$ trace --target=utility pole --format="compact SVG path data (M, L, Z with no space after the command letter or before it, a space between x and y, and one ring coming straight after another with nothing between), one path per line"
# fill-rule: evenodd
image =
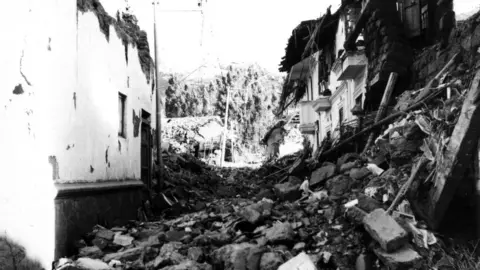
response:
M225 158L225 153L227 136L228 128L228 111L230 95L229 87L227 86L226 85L227 96L225 114L224 129L222 142L221 157L220 162L220 166L222 166Z
M159 166L157 174L157 191L158 193L163 185L163 166L161 142L161 135L162 131L161 124L161 112L162 104L160 92L160 81L158 59L158 50L156 19L156 7L158 3L154 0L153 4L154 8L154 45L155 67L156 89L156 125L157 137L156 141L157 153L156 152L158 165Z

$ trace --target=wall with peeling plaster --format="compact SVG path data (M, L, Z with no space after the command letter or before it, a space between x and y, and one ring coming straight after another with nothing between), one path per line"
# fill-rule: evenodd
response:
M134 121L133 112L140 117L142 108L151 114L151 124L155 124L155 97L140 67L136 50L132 46L128 51L128 66L125 60L125 49L112 29L109 42L99 30L98 21L93 13L77 14L75 0L46 0L40 1L16 0L6 13L0 17L0 42L2 46L0 53L0 125L0 162L2 169L2 179L0 185L0 232L4 232L26 247L28 256L40 259L48 270L53 257L54 247L54 199L57 192L53 183L78 182L120 181L128 179L140 179L140 136L134 136ZM126 138L118 138L118 91L126 95Z

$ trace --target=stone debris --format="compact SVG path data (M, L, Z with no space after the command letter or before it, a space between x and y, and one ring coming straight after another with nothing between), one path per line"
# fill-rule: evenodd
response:
M302 252L298 255L280 266L277 270L317 270L317 268L310 258L307 254Z
M123 235L120 233L115 234L113 242L113 243L121 246L127 246L131 245L134 239L133 237L127 235Z
M332 142L327 149L314 153L307 149L264 164L259 169L243 168L215 168L188 155L164 152L165 180L160 193L149 191L148 201L141 210L145 213L144 218L111 229L97 226L79 242L77 255L69 258L68 263L57 263L56 270L68 264L77 267L83 262L92 262L115 269L191 269L280 270L353 269L356 264L358 269L426 269L444 257L443 242L432 233L430 213L423 208L431 202L426 195L435 185L437 167L445 153L468 92L467 83L453 84L458 79L446 76L433 93L439 93L416 110L406 111L384 123L386 128L364 154L332 151L342 142ZM400 106L408 108L415 104L415 99L423 89L419 89L398 100ZM427 164L410 183L406 185L416 163L426 157ZM441 85L449 85L457 92L446 100L440 93L445 90ZM89 257L88 261L79 259Z
M376 209L364 217L363 221L365 228L375 240L379 242L381 246L385 251L390 252L396 251L409 241L408 236L406 231L396 222L394 218L389 215L382 209Z
M283 244L292 242L294 237L294 232L291 224L287 222L283 223L278 223L274 224L271 228L266 231L266 237L269 243L276 244Z
M389 269L395 270L406 269L418 269L421 265L422 258L419 253L407 246L406 246L392 253L388 253L380 249L374 249L375 253L385 265L389 267Z

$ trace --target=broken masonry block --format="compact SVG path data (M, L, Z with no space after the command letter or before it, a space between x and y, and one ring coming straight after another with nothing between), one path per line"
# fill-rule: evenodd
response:
M422 258L419 253L418 253L408 245L392 253L388 253L380 249L375 249L374 251L377 256L388 268L392 270L415 269L419 269L422 263Z
M394 218L387 214L386 210L380 209L376 209L364 217L363 222L364 226L366 230L380 245L385 251L390 252L395 251L399 249L408 242L408 233L396 222Z
M300 270L317 270L317 268L311 259L306 253L302 252L279 267L278 270L293 270L291 269Z

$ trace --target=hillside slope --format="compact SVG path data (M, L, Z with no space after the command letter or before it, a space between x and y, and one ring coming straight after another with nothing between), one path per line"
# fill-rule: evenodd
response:
M182 79L189 75L179 74L172 74L169 88L165 91L166 99L165 109L167 117L209 116L220 116L224 122L227 97L227 88L230 92L229 111L229 129L233 128L241 139L237 143L242 145L257 146L266 130L275 120L274 112L278 102L278 98L283 81L282 77L270 73L257 65L230 65L222 68L222 72L209 81L190 81Z

